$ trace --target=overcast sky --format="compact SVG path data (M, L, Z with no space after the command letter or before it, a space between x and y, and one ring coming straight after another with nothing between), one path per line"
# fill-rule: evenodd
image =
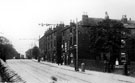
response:
M105 11L107 11L110 17L110 18L117 19L121 19L122 15L126 14L128 18L132 17L132 20L135 20L135 0L0 0L0 35L3 35L7 37L12 43L17 50L18 51L23 54L25 53L25 51L36 44L37 44L38 40L37 39L43 35L45 31L48 27L44 26L44 27L39 26L38 24L43 22L44 23L51 23L56 24L61 22L61 21L67 24L69 23L71 19L74 20L77 18L80 20L83 13L86 11L90 18L91 17L104 18L105 14Z

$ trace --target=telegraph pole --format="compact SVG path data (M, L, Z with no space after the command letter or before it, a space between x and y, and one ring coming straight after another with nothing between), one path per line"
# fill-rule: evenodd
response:
M75 71L79 71L78 64L78 40L79 42L78 37L78 19L76 19L76 57L75 61L76 59L75 64L76 62L75 67Z

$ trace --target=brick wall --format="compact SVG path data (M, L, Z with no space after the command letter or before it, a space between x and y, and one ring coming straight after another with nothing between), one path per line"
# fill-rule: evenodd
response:
M81 63L85 63L85 69L90 70L98 71L103 72L104 72L104 65L103 61L97 60L98 61L94 60L90 60L82 59L80 60L79 61L79 68L81 68ZM135 77L135 62L131 62L129 66L128 64L128 67L129 75ZM123 68L119 68L121 69L115 69L115 71L111 73L123 74ZM71 66L74 66L72 63ZM119 71L120 71L120 72L119 73Z

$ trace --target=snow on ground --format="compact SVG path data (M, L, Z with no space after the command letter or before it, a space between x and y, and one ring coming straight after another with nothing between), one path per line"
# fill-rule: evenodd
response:
M58 82L56 83L135 83L135 78L126 76L120 75L115 74L107 73L92 71L87 70L84 72L78 71L80 72L75 72L73 67L66 66L64 65L59 65L58 67L58 65L54 63L44 62L43 61L39 63L35 60L9 60L7 61L10 67L20 75L23 79L29 83L50 83L50 81L52 81L51 77L53 76L57 78L58 80Z
M92 82L93 83L101 83L99 82L106 83L135 83L135 78L127 76L120 75L111 73L107 73L94 71L87 70L84 72L75 73L78 75L73 74L76 75L74 76L80 77L84 79L89 81L90 79ZM67 70L74 71L74 68L67 66L63 66L65 65L61 66L58 66L59 68ZM49 64L55 66L57 66L57 64L53 63L46 62L42 62L40 63ZM81 71L80 68L79 71ZM89 75L89 77L86 76Z

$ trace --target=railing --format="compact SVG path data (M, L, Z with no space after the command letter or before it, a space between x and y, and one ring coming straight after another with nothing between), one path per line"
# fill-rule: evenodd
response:
M0 72L1 78L2 80L0 81L5 82L13 82L26 83L17 73L14 73L16 72L11 69L10 68L7 64L8 63L6 63L2 60L0 58Z

